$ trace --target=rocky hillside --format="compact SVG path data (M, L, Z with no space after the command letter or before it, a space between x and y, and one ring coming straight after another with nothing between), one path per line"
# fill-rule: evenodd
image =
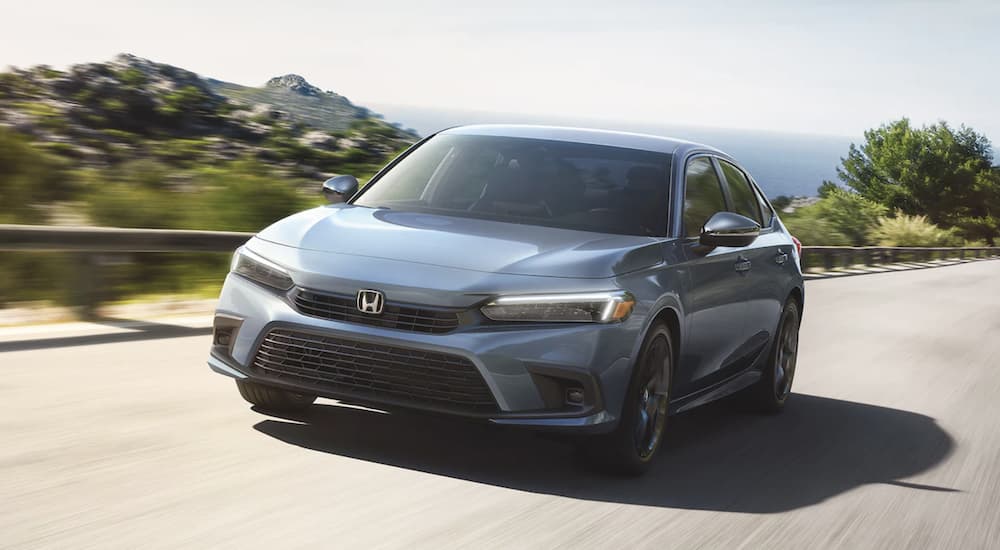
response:
M362 174L383 163L418 138L414 133L388 123L340 95L318 89L296 74L274 77L259 89L204 78L187 70L122 53L109 62L74 65L64 72L43 66L0 73L0 126L27 137L41 148L85 167L104 167L144 158L181 167L240 159L255 159L290 177L315 179L335 173L352 172Z
M312 85L301 76L292 74L271 78L263 87L248 87L212 79L207 81L212 91L233 101L251 105L268 105L275 106L296 120L320 130L334 133L346 131L354 121L374 118L368 109L354 105L345 97L330 91L324 91Z

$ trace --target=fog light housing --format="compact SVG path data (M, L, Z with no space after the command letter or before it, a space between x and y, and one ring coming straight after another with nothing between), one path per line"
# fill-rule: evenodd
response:
M225 356L231 356L232 349L235 343L238 332L244 319L218 314L214 317L213 324L213 330L212 349L215 354Z
M582 405L585 400L585 393L583 389L578 387L571 387L566 390L566 403L572 405Z
M213 345L225 347L227 348L231 345L234 327L217 327L214 329L213 340Z

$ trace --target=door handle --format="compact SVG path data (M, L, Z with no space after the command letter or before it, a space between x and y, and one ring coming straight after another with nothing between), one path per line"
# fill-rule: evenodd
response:
M740 273L748 272L751 268L751 261L747 258L743 256L739 256L737 261L735 264L735 270Z
M774 258L775 263L779 265L783 265L788 259L788 254L780 249Z

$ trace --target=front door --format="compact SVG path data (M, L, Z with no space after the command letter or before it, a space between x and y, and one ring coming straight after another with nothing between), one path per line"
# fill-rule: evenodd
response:
M721 380L731 371L739 370L745 345L744 317L746 313L744 298L747 288L747 259L743 248L720 247L710 248L702 246L698 240L703 225L714 213L728 210L720 178L712 156L697 156L688 159L685 171L683 220L685 233L683 248L685 258L683 279L687 287L682 295L685 313L684 340L681 346L681 360L674 382L675 395L685 395Z
M794 256L792 252L793 245L783 233L772 228L773 217L769 207L757 195L745 172L730 162L719 158L718 164L724 180L724 186L730 200L731 211L755 220L762 225L761 235L742 252L750 263L745 275L744 314L744 340L753 359L765 351L777 327L782 308L788 275L793 269Z

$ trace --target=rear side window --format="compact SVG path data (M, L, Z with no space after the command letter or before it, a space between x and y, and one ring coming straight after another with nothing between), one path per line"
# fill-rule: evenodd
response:
M686 236L698 236L705 222L715 213L726 210L725 200L717 174L710 159L706 157L698 157L689 162L686 169L686 182L683 218Z
M733 205L732 211L756 221L763 226L758 200L748 180L741 170L726 161L720 160L719 164L723 172Z

